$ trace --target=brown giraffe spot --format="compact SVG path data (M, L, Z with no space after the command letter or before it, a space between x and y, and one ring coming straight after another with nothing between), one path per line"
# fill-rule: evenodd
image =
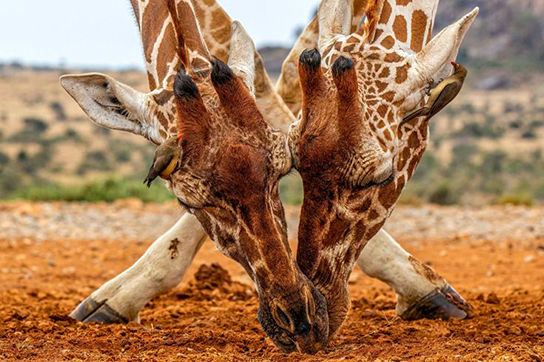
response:
M392 124L394 120L394 114L393 110L390 110L388 114L388 117L387 118L389 123Z
M401 158L400 161L401 169L405 167L405 166L409 160L411 155L411 150L407 147L406 146L401 154Z
M141 31L142 39L144 46L144 51L147 62L152 62L152 55L155 44L165 21L169 15L167 7L161 2L150 2L144 10L142 17ZM173 27L168 30L173 32Z
M347 43L352 43L359 44L360 41L358 37L353 35L351 36L347 39Z
M402 58L401 56L394 52L393 53L389 53L385 56L384 60L387 62L391 63L396 62L398 62L403 59Z
M199 29L198 19L194 15L192 4L182 1L177 3L177 8L178 18L183 20L180 26L183 33L183 40L186 48L201 55L205 55L207 53L207 49L205 45L201 40L202 35ZM173 44L177 44L176 40Z
M344 47L343 51L349 53L353 52L355 48L358 45L354 43L351 43Z
M398 197L398 192L396 192L396 188L393 182L385 186L380 189L379 195L378 197L381 204L385 209L390 209L395 203Z
M153 98L158 105L161 106L165 105L167 103L171 100L173 96L173 92L170 90L163 90L159 93L154 95Z
M412 17L411 31L412 37L410 46L413 51L418 52L422 50L427 24L427 15L421 10L417 10L413 12Z
M377 104L378 102L378 100L372 99L373 100L368 100L367 99L366 104L371 106Z
M388 36L382 40L381 45L387 49L391 49L395 43L395 41L393 37L392 36Z
M410 136L408 140L408 147L414 149L418 147L420 143L416 132L413 132Z
M442 281L443 280L433 269L428 266L423 264L412 256L409 256L409 260L413 266L416 272L424 277L432 283L438 283Z
M393 30L398 41L405 42L407 41L407 23L404 17L405 16L397 15L393 24Z
M169 123L168 120L162 112L157 112L156 116L159 122L164 128L168 128Z
M384 121L382 120L380 120L377 125L378 128L381 129L385 127L386 126Z
M369 125L370 129L374 132L378 131L377 130L376 127L373 122L370 122ZM371 116L369 116L368 118L370 121L371 117Z
M390 73L390 71L388 67L384 67L382 71L379 76L381 78L385 78L389 77Z
M156 89L158 86L155 82L154 78L149 72L148 75L148 83L150 87L150 89Z
M382 95L382 98L390 102L393 101L395 94L393 91L389 91L391 92L387 92Z
M380 146L385 153L386 151L387 153L388 149L385 142L381 137L377 137L379 142Z
M375 64L374 65L374 70L375 72L379 71L379 70L381 66L381 64L377 63Z
M354 236L353 240L359 241L364 240L364 238L366 230L366 226L364 222L359 222L355 225L354 232ZM352 261L344 259L344 263L348 262L348 263Z
M386 114L388 110L388 108L387 106L382 104L382 105L379 106L377 110L379 115L383 118Z
M381 29L377 29L379 30L376 30L375 34L374 39L379 39L382 34L383 34L383 30Z
M368 230L365 236L365 240L371 239L373 237L382 229L383 225L383 223L379 223Z
M378 88L378 92L382 92L387 88L388 84L389 83L378 81L376 81L376 85Z
M408 176L411 178L414 173L419 162L418 158L416 157L414 157L410 162L408 169Z
M167 137L167 133L162 129L160 129L159 132L160 136L164 139L168 138Z
M175 46L177 43L177 39L175 34L174 27L171 23L167 27L162 43L160 45L157 57L157 65L156 69L158 77L158 79L162 80L168 75L169 71L169 63L173 61L176 56L176 51Z
M392 11L392 9L389 3L386 1L384 4L382 11L381 17L379 21L380 24L387 24L391 15Z
M385 138L389 141L392 141L392 137L389 131L390 130L385 129L387 130L384 130L384 134Z
M379 218L379 214L374 208L370 210L369 215L369 219L373 220L377 218L378 216Z
M401 6L405 6L411 3L414 0L396 0L396 4Z
M397 181L397 190L401 191L403 189L406 184L406 180L404 175L403 175L399 177Z
M407 64L405 64L405 65L396 69L396 77L395 79L396 83L400 84L407 80L408 74L409 65Z
M172 260L176 258L179 254L178 247L180 243L180 241L176 238L172 240L171 241L168 249L170 253L170 257Z

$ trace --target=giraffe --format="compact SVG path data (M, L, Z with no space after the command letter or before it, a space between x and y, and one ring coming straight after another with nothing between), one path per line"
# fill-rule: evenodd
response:
M298 70L302 92L301 119L291 127L289 138L293 158L304 184L304 201L301 213L297 259L302 270L327 299L329 318L329 336L333 337L342 325L350 306L347 284L349 276L364 247L383 227L404 187L413 174L426 148L429 125L421 119L409 126L397 127L405 114L421 103L425 96L423 89L426 83L443 75L447 64L455 58L464 36L478 13L478 7L456 23L446 28L431 40L431 32L438 1L430 0L383 0L369 1L366 5L366 21L359 29L352 31L352 10L349 0L323 0L317 14L319 31L316 49L307 49L300 56ZM431 269L408 256L413 268L432 282L442 283L442 279ZM443 313L453 312L454 318L462 309L471 312L471 307L455 293L448 299L459 308L449 310L444 308Z
M452 318L457 319L472 318L473 309L446 280L432 270L432 278L418 266L423 264L407 252L383 228L367 242L357 262L358 266L368 275L387 283L395 292L397 296L396 312L402 319L411 320L426 318ZM302 106L302 93L298 71L298 64L300 53L306 49L318 48L319 30L319 17L315 16L299 37L282 65L282 72L276 84L277 91L294 114L299 114ZM416 45L415 40L420 36L422 44L429 42L438 2L414 3L409 1L396 2L392 0L377 5L383 6L384 14L395 12L394 16L389 16L386 24L385 19L375 19L380 31L375 33L384 41L391 42L390 32L386 32L387 27L392 30L395 24L402 24L402 18L397 18L397 13L408 13L413 9L415 14L429 16L430 22L426 23L426 29L414 27L410 29L410 41L414 39L414 51L420 50L422 45ZM352 18L350 30L354 34L366 18L368 0L353 0L343 4L346 9L352 6ZM435 78L446 77L447 66ZM408 37L403 43L408 45Z
M232 24L231 51L228 55L228 65L218 59L213 61L202 35L192 3L187 0L152 2L132 1L141 28L150 85L154 91L141 98L135 97L133 108L123 109L121 98L125 97L128 89L104 77L100 83L97 75L61 78L63 85L91 116L97 111L107 111L130 120L135 119L135 112L155 111L158 118L157 130L146 132L150 139L182 135L180 161L167 182L181 205L195 217L222 253L238 262L253 280L259 299L258 318L265 332L282 350L315 353L324 346L329 333L325 299L300 271L288 243L285 216L278 192L278 180L291 169L291 160L285 134L267 123L254 98L255 60L255 47L241 25L236 22ZM116 314L108 300L102 300L98 309L85 320L106 319L102 316ZM87 93L80 93L82 79L95 87L83 92L94 92L94 104L88 104ZM161 27L160 35L152 45L146 40L153 27ZM88 314L89 307L96 307L87 301L76 313ZM97 95L96 87L104 89L109 95Z
M94 122L103 127L122 130L143 136L157 144L177 131L176 126L172 87L176 69L181 62L172 44L176 39L173 20L166 8L156 1L134 1L132 3L141 32L151 93L146 94L138 92L108 76L101 74L69 75L62 78L61 83ZM207 235L195 216L186 212L171 229L157 239L143 256L131 267L99 288L81 303L71 314L73 318L87 322L122 323L138 319L139 311L155 296L170 290L180 282ZM398 295L397 311L404 317L416 318L433 317L434 313L428 307L430 297L444 308L451 308L437 283L433 283L419 275L410 262L413 258L383 230L369 242L358 262L364 272L389 284ZM209 52L226 63L230 55L239 53L239 47L231 43L233 21L214 0L191 2L198 19L192 26L199 26ZM237 64L231 64L255 95L258 108L274 128L285 130L295 119L274 88L264 68L260 55L255 51L254 63L256 69L252 86L250 74ZM365 12L359 10L352 23L359 24ZM358 9L364 9L359 1Z

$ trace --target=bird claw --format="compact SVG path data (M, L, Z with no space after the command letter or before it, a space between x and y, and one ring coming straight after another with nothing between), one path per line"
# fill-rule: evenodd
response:
M428 97L429 96L431 95L431 91L437 86L445 79L441 78L438 82L433 79L430 80L425 88L425 93Z

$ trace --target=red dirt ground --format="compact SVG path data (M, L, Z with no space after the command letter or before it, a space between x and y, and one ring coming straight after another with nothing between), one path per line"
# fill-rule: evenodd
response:
M475 307L477 314L474 319L454 322L432 321L405 322L396 317L394 295L387 286L365 276L358 269L354 271L351 286L353 304L349 319L327 349L313 357L296 354L284 355L266 338L256 319L257 300L247 278L236 264L220 255L210 242L206 243L189 272L184 283L173 291L151 302L141 314L141 324L106 326L81 324L66 317L73 307L96 288L135 261L147 247L147 243L137 243L113 241L35 241L28 239L14 241L0 240L0 360L7 360L193 360L317 360L332 359L365 360L383 359L390 360L513 360L542 361L544 354L544 262L543 241L525 242L517 248L514 240L502 249L490 243L458 238L450 240L418 240L409 247L410 251L444 275Z

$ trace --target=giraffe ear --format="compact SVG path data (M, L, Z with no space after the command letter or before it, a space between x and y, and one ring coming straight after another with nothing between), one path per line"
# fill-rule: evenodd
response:
M236 75L240 77L252 96L255 97L255 46L252 40L243 27L238 21L233 21L232 26L231 45L228 63L229 66Z
M412 66L409 75L410 79L409 84L412 90L420 88L430 80L449 75L451 67L449 67L450 62L455 60L459 49L464 38L467 32L474 21L480 9L476 7L474 10L455 23L447 27L437 35L412 59Z
M149 95L138 91L104 74L92 73L76 75L65 75L60 78L61 85L80 106L93 122L101 127L125 131L143 136L156 144L160 144L162 140L158 132L158 128L146 117L146 111L151 101Z

